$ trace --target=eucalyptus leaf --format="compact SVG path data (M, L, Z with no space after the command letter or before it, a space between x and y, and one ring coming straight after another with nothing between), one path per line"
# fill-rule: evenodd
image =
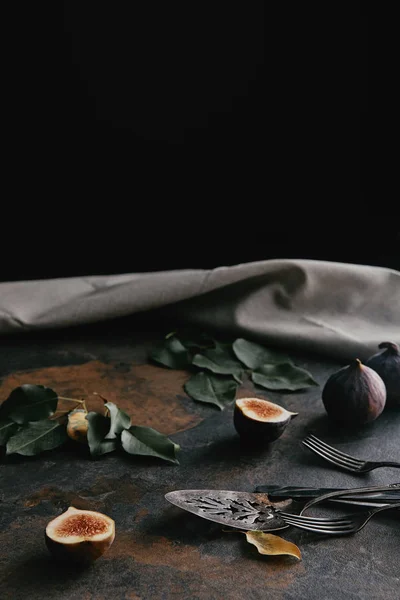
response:
M119 434L125 429L129 429L131 425L131 418L125 412L118 408L115 404L111 402L107 402L105 405L108 409L110 413L110 428L105 438L107 440L112 439L116 439Z
M0 446L4 446L7 442L10 437L16 432L18 428L18 424L17 424L13 421L9 419L7 419L3 421L0 421Z
M33 456L45 451L51 450L62 445L68 438L66 431L66 426L56 421L47 420L43 420L30 423L22 428L13 436L8 440L6 454L18 454L26 456Z
M152 456L177 464L180 464L176 457L176 453L180 448L180 446L171 441L168 437L149 427L137 426L131 426L129 430L122 431L121 438L122 448L128 453L133 455Z
M241 378L243 374L243 367L233 354L230 345L217 344L215 348L207 350L202 354L196 354L193 358L192 363L196 366L210 371L216 374L227 375L232 375L238 383L241 383Z
M57 407L58 397L55 391L42 385L37 385L25 384L14 389L0 407L0 414L1 418L6 417L19 424L23 424L34 421L39 421L53 415Z
M190 355L187 349L176 336L173 335L164 340L163 345L156 348L151 352L150 357L152 360L165 366L172 369L185 369L191 364Z
M309 372L291 363L282 363L277 365L267 364L262 366L252 373L251 377L254 383L270 390L284 390L295 391L305 389L314 386L318 386L318 384Z
M233 350L237 358L250 369L257 369L265 364L290 363L291 361L288 356L279 352L271 350L259 344L246 340L242 338L238 338L233 344Z
M185 383L184 388L187 394L196 401L208 403L216 405L222 410L227 406L233 403L235 398L238 385L231 377L221 376L202 372L193 376Z
M112 452L117 448L117 439L106 439L107 434L110 432L111 423L111 419L97 412L89 412L87 416L88 424L88 429L87 436L90 452L92 456L97 456Z

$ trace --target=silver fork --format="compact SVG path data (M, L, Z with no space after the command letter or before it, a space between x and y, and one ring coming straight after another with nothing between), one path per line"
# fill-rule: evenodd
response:
M291 514L279 511L277 511L280 517L289 525L312 532L330 535L346 535L355 533L361 530L375 514L383 511L400 507L400 502L394 504L379 507L366 512L351 514L338 518L322 518Z
M324 442L312 434L309 434L302 442L304 446L305 446L316 454L338 467L354 473L365 473L381 467L391 467L400 468L400 463L391 461L379 461L377 462L367 461L351 456L336 449Z

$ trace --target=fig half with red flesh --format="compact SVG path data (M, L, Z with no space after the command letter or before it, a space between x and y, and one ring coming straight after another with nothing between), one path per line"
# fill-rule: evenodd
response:
M115 536L115 522L109 517L99 512L77 509L71 506L67 511L57 517L48 524L45 531L46 544L50 552L58 559L81 563L91 563L101 556L113 543Z
M284 408L267 400L256 398L242 398L235 401L234 416L234 426L239 435L244 439L255 444L266 443L274 441L280 437L293 417L299 413L289 412Z

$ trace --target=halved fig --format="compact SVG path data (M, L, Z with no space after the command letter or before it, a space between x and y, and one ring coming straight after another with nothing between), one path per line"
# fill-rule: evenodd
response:
M72 439L80 443L87 443L87 434L88 428L87 411L83 409L75 409L68 414L67 435Z
M234 425L236 430L242 438L254 444L267 443L274 441L281 436L292 418L298 414L290 412L278 405L266 400L257 398L242 398L235 401L234 416Z
M84 510L79 510L70 506L67 511L57 517L48 524L45 531L45 538L48 549L56 558L81 563L91 563L101 556L113 543L115 536L115 522L109 517L99 512Z

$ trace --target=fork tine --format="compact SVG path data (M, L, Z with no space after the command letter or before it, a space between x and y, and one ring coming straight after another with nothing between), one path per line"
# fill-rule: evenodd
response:
M333 524L329 522L325 523L316 523L300 522L294 521L290 519L285 519L285 523L295 526L295 527L300 526L313 528L317 528L323 531L329 530L330 531L341 531L355 528L354 527L354 523L350 522L345 522L333 523Z
M366 462L361 459L356 458L337 449L331 446L325 442L321 440L312 434L311 434L305 438L305 439L313 443L317 446L322 450L325 450L330 452L336 456L340 457L353 463L358 466Z
M340 518L329 519L314 517L305 517L302 515L296 515L279 511L282 519L286 524L306 530L318 533L333 534L338 535L350 533L355 533L361 530L370 520L377 513L391 509L400 508L400 502L390 505L388 505L371 510L366 513L362 513L350 515Z
M311 440L307 440L303 444L315 451L319 451L323 455L329 457L334 460L353 467L358 467L358 464L354 464L338 455L332 450L323 447Z
M345 459L340 456L336 455L334 451L330 450L320 447L312 441L308 440L309 441L303 441L304 445L327 460L329 460L335 464L340 465L349 469L356 470L362 466L363 462L352 462L347 459Z
M321 447L333 452L336 456L340 456L344 459L347 459L358 465L363 464L365 461L354 457L339 450L329 445L312 434L310 434L304 439L310 441Z
M350 526L346 526L341 529L333 529L328 527L324 528L320 526L316 525L306 524L307 525L302 524L298 524L290 523L289 521L285 521L287 524L295 526L297 528L316 533L341 535L342 534L352 533L354 530L354 528Z
M336 457L332 457L329 455L324 451L315 447L309 442L307 442L303 441L302 443L316 454L335 465L336 466L338 466L338 460ZM341 466L348 469L353 471L356 467L344 463L340 463L340 467Z
M280 512L279 511L279 515L283 518L288 519L302 523L329 524L333 524L337 523L339 524L348 523L352 523L351 519L347 517L328 518L320 517L311 517Z

